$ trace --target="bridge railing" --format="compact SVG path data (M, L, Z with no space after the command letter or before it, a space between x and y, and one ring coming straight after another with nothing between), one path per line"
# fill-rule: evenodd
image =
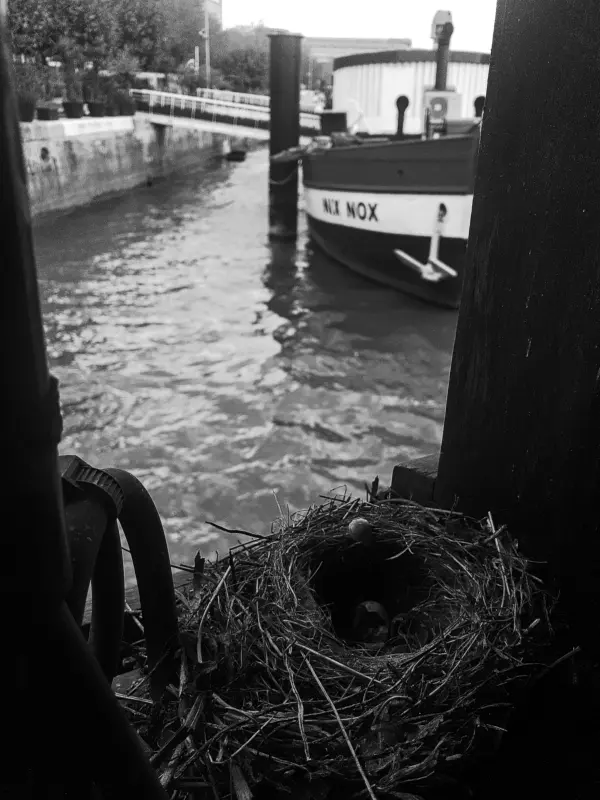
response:
M237 103L243 105L252 105L262 107L270 107L270 95L264 95L245 93L223 90L200 88L196 90L196 96L206 99L220 100ZM315 113L314 105L301 102L300 107L301 112L310 113Z
M252 105L248 103L239 103L228 100L149 90L134 90L130 93L140 111L155 114L162 114L172 117L184 117L190 119L201 119L233 126L268 129L270 122L270 110L268 106ZM301 111L300 116L300 130L302 135L312 136L320 131L320 114Z

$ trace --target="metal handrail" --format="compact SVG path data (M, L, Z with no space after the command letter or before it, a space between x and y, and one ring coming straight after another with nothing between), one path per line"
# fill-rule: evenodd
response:
M151 90L131 89L130 94L133 99L148 105L150 112L157 107L170 109L170 116L175 116L175 109L190 109L192 119L197 111L202 114L220 114L229 115L236 121L245 117L259 121L268 122L270 118L270 109L264 106L260 106L234 102L230 100L218 99ZM320 114L300 111L300 120L302 127L320 130Z
M268 95L245 93L228 90L224 90L200 88L196 90L196 96L211 99L228 101L237 103L243 105L253 105L263 107L270 107L270 96ZM300 109L302 113L316 113L312 104L300 103Z

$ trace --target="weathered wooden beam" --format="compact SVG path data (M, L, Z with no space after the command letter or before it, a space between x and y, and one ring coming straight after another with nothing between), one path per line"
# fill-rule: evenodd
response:
M390 488L394 495L404 499L408 499L426 506L431 505L434 501L434 488L438 470L439 456L438 452L395 466L393 470L392 479Z
M508 519L532 553L551 560L557 571L570 579L575 592L600 592L600 549L598 495L600 477L600 172L598 112L600 3L596 0L498 0L464 283L449 388L446 419L434 498L446 506L458 498L460 509L479 515L491 510Z

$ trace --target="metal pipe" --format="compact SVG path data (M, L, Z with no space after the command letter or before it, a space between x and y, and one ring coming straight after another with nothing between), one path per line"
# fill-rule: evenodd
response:
M445 91L447 88L447 76L448 70L450 41L454 30L454 26L451 22L447 22L443 26L438 38L438 46L436 54L436 70L435 91Z
M211 88L211 74L210 51L210 21L208 9L208 2L204 0L204 22L205 28L204 32L205 42L205 53L206 75L207 88Z

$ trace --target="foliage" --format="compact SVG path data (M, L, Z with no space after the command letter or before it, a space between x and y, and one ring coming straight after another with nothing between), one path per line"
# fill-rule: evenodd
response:
M138 58L131 49L126 46L122 50L111 57L106 63L106 70L114 76L115 82L119 89L123 90L127 90L133 87L136 75L140 70L140 62Z
M190 91L205 84L204 70L192 77L182 66L194 57L195 47L200 46L201 66L204 62L204 47L200 32L204 27L204 15L201 0L104 0L100 4L94 0L9 0L9 28L14 52L43 64L54 59L62 62L71 73L81 70L91 61L96 70L106 69L117 75L120 88L132 86L134 74L138 71L181 72L184 86ZM268 90L268 29L261 24L222 31L213 18L210 23L211 71L212 85L243 91L262 92Z
M84 72L82 81L84 101L87 103L94 102L104 102L106 98L101 82L100 76L96 70L90 69Z
M17 92L21 97L34 100L42 97L44 90L44 78L43 73L39 65L33 62L15 63L15 75Z
M115 36L115 26L112 5L113 0L103 3L97 3L93 0L10 0L8 12L9 29L14 50L18 53L45 61L51 58L61 57L63 46L62 40L67 36L72 52L76 47L80 55L93 60L101 59L108 53L113 45Z
M64 70L64 91L65 99L69 102L83 102L83 83L81 73L72 68L68 68Z
M260 24L249 28L235 28L224 31L216 36L213 43L214 63L222 73L230 89L237 91L259 93L268 91L269 73L269 41L268 37L269 29Z
M119 54L127 53L130 58L136 59L142 70L152 69L163 57L163 44L165 24L165 16L163 3L158 0L108 0L113 9L116 29L113 58L117 58Z
M202 6L198 0L162 0L162 11L165 24L164 28L165 34L163 46L163 59L168 69L175 69L181 64L193 57L195 47L203 44L199 32L204 26L204 19Z

